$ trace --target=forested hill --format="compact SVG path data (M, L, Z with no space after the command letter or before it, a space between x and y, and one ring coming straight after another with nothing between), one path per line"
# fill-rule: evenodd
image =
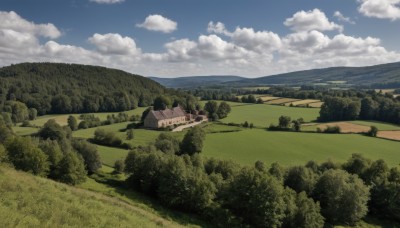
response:
M167 78L150 78L169 88L184 88L206 86L204 87L217 86L249 86L272 85L278 85L299 86L304 85L343 84L349 87L356 86L378 88L400 88L400 62L393 63L362 67L334 67L330 68L306 70L262 77L256 78L247 78L236 76L197 76L189 77Z
M15 106L15 104L8 104L12 101L16 101L24 103L30 108L35 108L39 114L54 113L71 113L94 112L122 111L131 109L140 106L149 106L157 95L168 93L176 93L147 78L118 70L95 66L55 63L23 63L0 68L0 111L10 112L10 106Z
M338 81L343 81L343 83L361 86L371 86L392 88L396 88L400 87L400 62L385 64L363 67L336 67L321 69L316 69L282 74L251 79L245 79L234 83L239 85L254 84L256 85L261 84L275 84L300 85L318 83L326 83Z

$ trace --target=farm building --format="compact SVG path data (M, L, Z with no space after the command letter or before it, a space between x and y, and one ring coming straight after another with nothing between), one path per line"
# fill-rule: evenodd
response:
M192 116L191 114L187 114L180 106L171 109L159 110L157 111L151 110L145 118L144 121L144 127L157 129L158 128L172 126L175 124L183 124L187 122L188 121L192 120Z

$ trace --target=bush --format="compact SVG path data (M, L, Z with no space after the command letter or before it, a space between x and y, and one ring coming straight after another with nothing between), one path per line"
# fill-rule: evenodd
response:
M115 172L119 173L123 173L125 168L125 165L124 160L120 159L116 161L115 160L114 167Z
M84 163L82 156L79 155L74 152L68 152L59 163L59 165L57 171L58 175L57 180L64 183L72 185L76 185L82 183L86 180L86 173Z
M367 135L372 137L376 137L378 132L378 128L374 126L371 126L369 132L368 130Z
M102 167L101 159L96 146L87 142L83 140L74 140L72 145L75 150L81 155L84 160L85 166L88 171L89 174L92 174Z
M122 139L119 138L115 133L116 132L107 131L99 128L95 130L93 141L98 144L102 145L111 146L120 146L122 143Z
M29 172L35 175L43 176L47 176L49 171L49 167L48 156L32 142L31 138L17 137L7 143L6 146L8 153L8 157L10 161L16 169L26 171L24 172Z
M338 126L327 126L327 128L322 132L325 133L333 133L331 134L341 133L341 128Z

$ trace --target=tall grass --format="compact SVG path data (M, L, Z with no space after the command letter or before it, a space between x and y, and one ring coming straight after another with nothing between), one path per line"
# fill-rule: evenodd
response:
M180 225L171 221L168 221L156 215L144 210L110 197L80 189L75 188L49 180L37 177L0 166L0 226L3 227L159 227L163 226L168 227L179 227Z

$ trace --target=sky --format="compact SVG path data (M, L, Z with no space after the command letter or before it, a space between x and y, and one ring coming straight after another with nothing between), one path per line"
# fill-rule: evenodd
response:
M400 61L400 0L225 0L34 0L0 0L0 67L23 62L59 62L97 65L124 70L128 72L145 76L170 77L210 75L237 75L251 78L295 71L336 66L363 66Z

